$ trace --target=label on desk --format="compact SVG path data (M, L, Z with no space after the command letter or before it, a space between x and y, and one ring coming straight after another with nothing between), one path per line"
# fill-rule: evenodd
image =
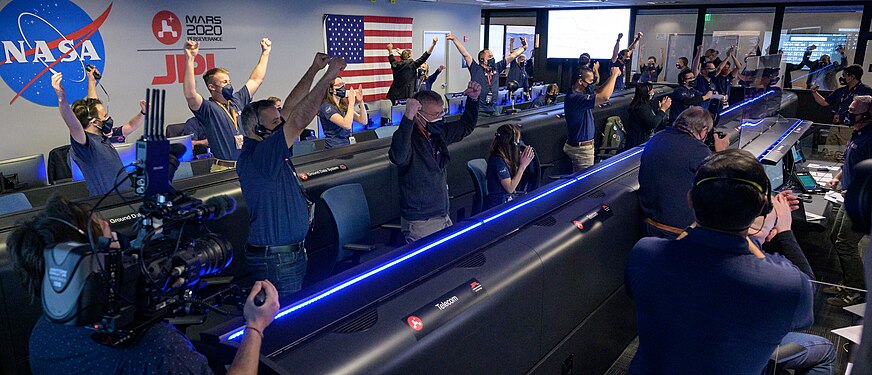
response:
M349 168L344 164L339 164L337 165L324 168L299 174L299 178L303 181L307 181L312 178L341 171L347 170Z
M430 302L402 319L403 323L409 328L418 340L422 338L464 311L476 301L487 293L482 284L475 279L472 279L467 282L455 288L449 292Z

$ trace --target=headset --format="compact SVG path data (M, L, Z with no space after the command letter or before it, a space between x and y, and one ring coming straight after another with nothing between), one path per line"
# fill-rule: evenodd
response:
M82 235L87 237L87 234L80 228L68 221L60 218L54 217L46 217L45 219L61 223L71 228L76 231Z
M712 181L727 180L736 182L751 186L760 193L765 196L765 201L763 206L759 215L768 215L772 211L774 207L772 203L772 191L771 182L767 179L763 186L756 182L743 178L719 176L714 176L701 179L695 183L695 187L703 183Z

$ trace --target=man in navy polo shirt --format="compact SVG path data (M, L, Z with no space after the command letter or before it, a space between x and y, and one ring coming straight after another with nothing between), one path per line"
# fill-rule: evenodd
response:
M630 252L626 272L627 288L635 303L639 340L639 348L629 370L630 374L650 373L655 374L762 374L773 351L794 331L809 327L813 322L813 289L809 277L782 255L762 252L749 237L749 229L757 217L764 214L769 192L765 188L768 178L762 166L753 155L744 150L732 149L710 155L697 172L689 196L697 225L675 240L647 237L640 240ZM820 346L809 349L799 368L824 373L832 369L833 349L822 339ZM790 210L785 196L777 195L771 199L781 213Z
M588 167L594 164L594 144L595 126L592 111L595 106L608 101L614 90L616 81L620 75L620 69L613 65L610 74L604 85L594 89L595 74L590 70L581 68L573 79L573 85L564 102L564 108L567 127L567 139L562 149L568 156L573 167L573 173Z
M526 50L527 46L526 38L521 38L521 42L522 46L497 62L494 58L493 54L489 49L485 49L479 52L477 61L470 55L460 41L452 34L446 34L446 40L452 41L459 52L463 57L468 66L471 80L477 82L482 88L481 90L482 96L479 101L479 107L478 112L479 116L495 116L499 114L497 104L499 92L499 76L505 70L507 66Z
M845 190L850 186L854 167L861 161L872 158L872 102L872 95L854 96L849 108L853 125L853 132L846 149L844 164L840 172L829 184L830 188L835 189L841 184L841 190ZM843 286L859 289L865 289L863 269L863 263L858 245L863 235L851 229L853 224L845 210L845 205L841 205L837 214L831 237L838 256L843 276ZM826 301L833 306L843 307L863 302L865 296L856 290L846 289L837 289L838 295L830 298Z
M872 88L862 83L863 70L861 66L855 64L847 67L842 71L842 75L839 79L842 86L834 91L825 98L818 92L818 86L814 84L811 88L814 99L820 106L827 107L832 105L836 106L834 111L833 124L852 126L854 116L849 112L849 107L856 95L872 95Z
M691 190L694 177L699 167L711 152L704 142L713 125L713 119L706 110L697 106L692 106L680 114L673 125L655 134L647 143L642 153L639 171L639 193L640 205L647 227L647 235L665 238L674 238L688 226L692 224L694 219L693 212L687 204L687 193ZM715 151L721 151L729 148L729 136L720 137L715 135Z
M271 46L270 39L265 38L260 41L261 51L260 59L243 87L235 92L230 80L229 71L223 68L212 68L202 75L210 95L209 100L205 100L196 90L196 86L194 74L194 65L195 59L199 52L200 42L186 41L185 48L186 62L183 83L183 92L189 108L200 123L204 126L212 153L217 159L230 161L221 165L232 166L239 156L243 144L244 132L238 125L238 115L245 106L251 102L251 98L257 91L265 77Z
M110 192L115 185L123 179L127 179L127 174L122 171L123 164L118 153L109 141L107 137L114 135L128 136L143 124L146 105L144 100L140 101L140 111L126 124L117 128L113 127L114 123L99 99L89 98L74 101L72 105L68 104L65 90L62 85L62 73L56 73L51 77L53 87L58 97L58 105L61 115L69 130L72 158L82 171L86 186L91 196L102 195ZM129 186L119 186L119 189L125 189ZM92 69L89 75L94 74Z
M329 59L327 55L319 53L308 70L286 99L281 111L269 100L261 100L247 105L241 115L241 123L245 128L246 135L237 166L240 184L249 214L249 236L245 254L250 269L257 279L267 279L274 283L281 297L286 298L300 289L306 272L307 256L303 243L309 230L310 214L306 197L291 160L293 143L318 112L324 93L345 66L344 60L340 58ZM326 72L310 90L316 73L329 64Z
M620 49L620 44L623 34L619 32L613 51L613 55L611 59L610 67L619 67L619 75L617 78L615 86L615 90L621 90L625 88L625 83L623 77L624 70L628 61L632 61L630 59L635 48L640 39L642 38L643 34L642 32L638 32L635 38L628 48L623 50Z
M699 106L713 95L712 91L704 92L700 92L694 85L695 79L695 74L689 69L685 69L679 73L678 80L678 85L673 91L671 95L673 104L670 110L670 118L674 121L683 111L691 106Z

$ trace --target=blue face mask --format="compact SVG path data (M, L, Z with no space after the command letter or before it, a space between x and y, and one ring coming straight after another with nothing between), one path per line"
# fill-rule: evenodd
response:
M107 119L102 121L101 128L101 132L104 134L108 134L112 133L114 126L114 121L111 117L107 117Z
M488 66L491 66L489 67L494 68L496 63L495 58L492 58L487 61Z
M341 86L343 87L333 89L334 95L335 95L340 98L345 98L346 94L346 88L345 86Z
M433 121L427 121L420 115L422 120L426 121L426 123L424 127L426 131L432 134L437 135L442 135L444 128L444 121L441 117Z
M233 91L233 86L229 83L224 86L223 87L221 91L222 97L226 100L231 100L233 97L234 89Z

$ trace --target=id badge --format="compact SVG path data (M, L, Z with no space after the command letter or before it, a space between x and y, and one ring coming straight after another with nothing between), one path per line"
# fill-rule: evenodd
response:
M486 104L491 104L493 99L493 94L490 90L487 94L487 95L485 100Z
M354 136L352 135L348 137L349 143L351 144L355 144L356 142L356 140Z
M235 138L236 148L238 149L242 149L244 140L244 136L242 135L235 135L234 138Z

